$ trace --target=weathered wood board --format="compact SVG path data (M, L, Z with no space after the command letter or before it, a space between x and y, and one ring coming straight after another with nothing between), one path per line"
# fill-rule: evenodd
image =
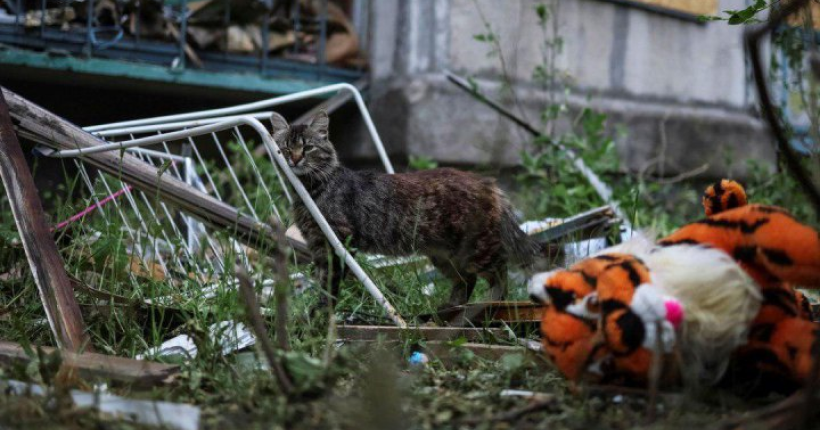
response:
M463 338L471 342L478 342L489 339L505 339L509 337L505 331L498 329L466 328L454 327L411 327L404 329L392 326L343 325L338 327L338 337L343 340L360 341L373 341L381 339L387 341L392 341L410 338L417 338L432 341L449 341Z
M19 235L52 332L59 347L72 351L78 351L89 347L83 319L61 257L49 229L35 183L16 135L9 107L2 93L0 93L0 172Z
M79 354L66 351L61 351L62 365L75 368L82 379L91 381L98 380L115 382L127 384L137 387L147 387L161 384L179 371L179 366L92 353ZM21 345L12 342L0 341L0 366L25 365L34 360L25 351ZM55 349L48 347L41 347L46 354L52 354Z

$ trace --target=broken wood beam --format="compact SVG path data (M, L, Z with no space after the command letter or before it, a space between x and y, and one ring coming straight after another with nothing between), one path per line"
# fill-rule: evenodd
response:
M71 351L78 352L90 346L80 309L76 301L70 281L44 215L43 209L33 177L24 157L22 149L15 133L9 106L5 100L4 95L0 92L0 174L33 277L36 285L52 332L58 347Z
M509 337L507 333L500 329L478 328L444 327L409 327L405 329L393 326L342 325L337 328L338 338L342 340L355 341L373 341L378 340L393 341L408 338L418 338L430 341L448 341L463 338L471 342L478 342L490 339L505 339Z
M496 361L509 354L519 354L523 356L525 361L544 368L548 368L553 367L542 354L538 354L521 346L493 345L469 342L457 346L453 346L446 342L438 341L426 342L423 349L428 354L446 364L451 364L459 360L459 350L465 350L469 351L477 357L487 360Z
M275 245L277 237L273 228L248 216L242 214L235 208L167 174L158 175L158 169L145 163L136 157L123 151L107 151L81 156L82 160L136 188L151 195L157 193L162 201L176 207L216 229L234 232L237 239L254 248L264 243ZM11 91L2 86L2 92L8 102L12 118L16 126L36 136L38 142L59 150L69 150L89 148L109 143L75 125ZM307 254L306 244L289 241L290 246L303 255Z
M80 354L67 351L61 351L62 365L76 369L81 378L88 381L107 381L145 388L162 384L179 371L179 366L93 353L86 353ZM29 356L21 345L12 342L0 341L0 365L7 366L26 366L35 359ZM40 347L46 355L54 353L55 349L48 347Z

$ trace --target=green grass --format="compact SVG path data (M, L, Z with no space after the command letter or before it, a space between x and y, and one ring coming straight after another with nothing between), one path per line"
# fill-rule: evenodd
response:
M68 272L97 289L128 298L133 306L111 306L81 291L77 293L95 350L129 358L178 334L187 333L195 337L200 354L182 365L181 375L171 386L139 392L128 387L112 387L114 394L197 404L204 410L203 424L207 428L582 428L630 428L647 424L646 400L639 396L577 394L543 359L529 360L521 352L494 360L481 359L454 341L451 355L423 366L409 366L407 357L424 342L410 336L401 342L374 346L338 345L327 336L328 317L309 312L319 298L315 289L291 298L289 328L293 351L284 359L298 389L289 399L282 395L269 371L262 366L254 350L222 356L214 339L207 335L208 325L223 320L244 321L244 311L231 284L232 276L204 270L170 283L131 276L123 222L104 223L105 218L116 220L115 206L107 206L104 213L89 217L71 231L71 238L58 241ZM704 183L663 184L618 174L616 166L602 166L597 161L612 159L614 147L605 143L605 147L586 152L589 163L614 185L623 206L636 226L650 228L661 234L702 215L698 200ZM546 152L548 165L532 169L517 178L519 189L512 197L529 219L545 216L565 217L603 204L561 157ZM0 280L0 339L31 345L53 345L34 282L29 274ZM91 413L58 407L48 400L0 395L0 424L24 428L134 428L129 424ZM719 392L693 397L663 396L655 428L690 428L714 423L721 417L758 407L756 403L741 402L729 393ZM448 294L449 283L439 279L431 297L422 293L425 283L418 268L369 269L360 255L359 260L406 319L433 312ZM802 217L810 213L791 182L785 176L757 173L746 184L753 201L784 205ZM362 286L352 278L345 281L335 320L390 324ZM499 396L504 389L520 389L548 393L556 398L553 406L510 423L492 422L490 418L528 404L526 399ZM10 213L0 210L0 274L24 262ZM84 208L91 200L62 198L81 183L73 175L57 192L46 194L54 223ZM3 368L0 376L42 383L50 382L35 363L25 368ZM252 196L257 211L266 217L272 204L286 205L257 192ZM525 299L525 285L511 284L511 299ZM144 300L170 296L168 306L148 306ZM271 269L256 261L256 278L270 277ZM256 183L249 169L237 172L246 183ZM241 204L226 184L222 191L233 204ZM213 285L217 292L210 300L202 297L202 290ZM486 284L480 283L473 301L485 298ZM158 235L168 227L150 224L149 230ZM228 244L229 233L214 234L217 241ZM263 174L275 188L271 169L263 169ZM290 272L312 270L291 264ZM232 268L232 255L225 256L225 265ZM85 240L96 232L100 235L96 241ZM202 263L210 256L200 255L196 258ZM262 306L275 309L270 301Z

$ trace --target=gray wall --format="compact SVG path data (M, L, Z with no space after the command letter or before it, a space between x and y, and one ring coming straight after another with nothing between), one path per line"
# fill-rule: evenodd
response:
M742 175L745 157L770 161L774 158L767 133L758 119L752 115L753 104L742 47L742 28L721 22L701 24L649 11L599 0L557 0L557 31L564 41L563 51L556 59L557 68L565 73L565 81L573 90L567 101L573 112L587 105L610 114L610 125L620 125L627 133L617 138L623 164L633 170L653 169L667 175L685 172L708 162L710 176ZM374 116L392 152L399 154L424 154L451 163L482 163L506 166L518 163L518 151L529 143L527 136L444 80L442 71L448 69L462 75L476 77L488 94L500 94L503 72L497 57L488 57L489 45L476 41L473 35L485 32L481 12L499 37L506 64L506 75L512 78L519 105L513 106L512 97L500 97L535 125L550 96L532 81L532 70L542 62L543 33L534 10L537 0L380 0L373 2L371 53ZM743 7L744 0L721 0L719 10ZM559 131L569 128L567 120L557 124ZM724 161L733 160L730 172ZM360 147L361 156L369 153Z

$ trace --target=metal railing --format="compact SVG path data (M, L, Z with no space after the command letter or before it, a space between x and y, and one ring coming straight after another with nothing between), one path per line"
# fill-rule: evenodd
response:
M301 199L337 254L394 323L405 328L406 323L372 280L337 237L300 181L291 171L269 132L259 119L270 118L270 113L256 110L294 101L312 98L319 94L351 91L387 171L392 172L392 167L359 92L355 87L345 84L337 84L317 89L233 107L89 127L85 129L105 139L111 143L84 150L43 151L45 155L60 158L73 158L78 165L85 186L92 194L96 207L107 206L108 217L117 217L113 223L103 219L106 224L123 225L132 253L148 268L156 266L164 273L204 273L207 279L225 275L232 277L224 263L227 253L247 265L249 250L230 238L218 238L202 224L109 175L101 174L94 181L82 161L83 156L102 151L123 151L123 156L133 156L156 168L159 175L171 175L174 179L185 182L221 201L235 206L241 212L263 223L270 216L285 222L284 209L290 206L295 198ZM373 256L368 259L374 267L386 264L383 257ZM266 177L260 167L262 162L269 163L273 172ZM215 286L206 286L201 294L212 294ZM296 196L290 195L288 184L296 192ZM197 258L207 253L211 258ZM264 152L257 151L261 144Z
M282 24L295 35L292 41L276 55L271 54L270 37L270 23L279 0L261 0L252 4L262 12L256 17L252 27L242 27L258 46L251 52L242 53L228 52L226 41L224 49L211 48L194 50L191 46L189 33L193 14L186 0L153 1L147 0L102 2L98 0L41 0L36 8L26 8L27 1L19 0L2 0L0 4L0 11L5 11L5 15L0 15L0 44L22 48L87 58L102 58L131 61L168 66L174 69L197 69L220 72L253 72L264 76L289 77L307 80L334 81L352 81L362 75L361 66L344 68L330 65L325 57L328 37L328 0L318 0L318 9L313 15L306 15L302 1L283 2L292 6ZM351 4L351 21L360 44L368 40L366 20L360 15L368 10L370 0L354 0ZM238 12L232 9L231 0L213 0L213 4L221 7L221 27L207 27L204 31L219 31L227 41L230 36L229 27L238 25L231 20ZM158 36L155 32L151 38L146 35L146 10L152 6L160 10L153 13L167 23ZM114 8L112 22L103 22L97 10L101 4ZM309 27L316 33L309 38L313 41L310 45L303 44L298 36ZM85 11L85 20L77 11ZM359 46L360 51L366 51L366 46ZM303 57L310 56L312 61Z

